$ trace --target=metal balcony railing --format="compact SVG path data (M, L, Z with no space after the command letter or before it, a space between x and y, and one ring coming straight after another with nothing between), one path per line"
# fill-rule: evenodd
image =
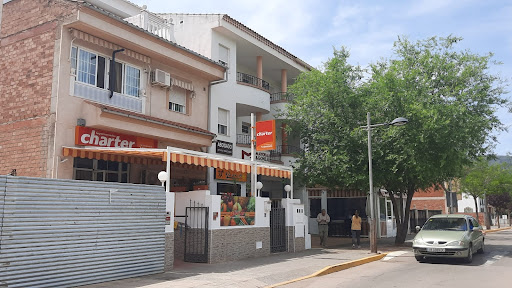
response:
M255 76L239 72L237 72L237 82L246 83L263 89L269 91L270 89L270 84L266 81L262 79L255 77Z
M249 145L250 145L250 134L237 134L237 137L236 144Z
M278 92L276 93L272 93L270 96L270 101L271 103L282 102L292 102L295 96L293 93L283 92Z

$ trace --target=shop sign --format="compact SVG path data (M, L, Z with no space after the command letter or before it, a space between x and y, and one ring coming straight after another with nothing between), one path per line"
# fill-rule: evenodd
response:
M154 139L147 138L124 134L87 127L80 126L76 126L75 131L75 145L86 146L112 147L127 148L158 148L158 141Z
M275 120L269 120L267 121L262 121L256 122L256 150L259 151L272 150L276 149L275 123Z
M221 226L235 226L254 225L255 221L255 197L248 197L232 196L227 194L221 196Z
M255 160L257 161L261 161L270 162L270 156L268 153L262 152L256 152L255 156ZM246 156L249 160L251 156L251 153L242 150L242 159L246 159Z
M216 145L216 153L228 155L230 155L230 157L233 153L233 143L229 142L221 141L222 140L217 140Z
M247 173L233 171L217 168L215 170L215 179L222 180L226 180L242 182L246 182L247 180Z

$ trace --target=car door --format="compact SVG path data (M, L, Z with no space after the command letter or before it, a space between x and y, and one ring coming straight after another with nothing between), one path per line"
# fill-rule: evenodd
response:
M473 246L475 250L480 248L482 244L483 240L483 227L473 218L469 218L470 224L470 228L472 225L473 229L471 232L471 240L473 244Z

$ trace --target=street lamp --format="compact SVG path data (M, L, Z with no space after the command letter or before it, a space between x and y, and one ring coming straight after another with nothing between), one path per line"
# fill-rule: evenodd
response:
M372 161L371 135L372 128L383 126L401 126L406 125L408 121L406 118L400 117L393 120L392 122L388 123L375 124L371 125L370 113L367 111L367 125L359 127L368 130L368 148L369 170L370 202L370 214L371 219L370 224L370 247L371 253L377 253L377 234L376 225L375 206L373 186Z
M258 181L257 183L256 181L256 187L257 191L256 195L257 197L261 197L261 193L260 189L261 190L263 186L263 183Z

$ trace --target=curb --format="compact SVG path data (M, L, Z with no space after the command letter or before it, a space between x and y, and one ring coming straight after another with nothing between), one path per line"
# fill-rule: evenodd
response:
M484 230L485 233L499 232L500 231L512 229L512 227L503 227L505 228L500 228L494 229Z
M385 257L389 253L384 253L376 255L367 257L356 260L351 261L326 267L310 275L275 284L265 287L268 288L272 288L285 285L315 277L322 276L329 274L347 269L379 260Z

